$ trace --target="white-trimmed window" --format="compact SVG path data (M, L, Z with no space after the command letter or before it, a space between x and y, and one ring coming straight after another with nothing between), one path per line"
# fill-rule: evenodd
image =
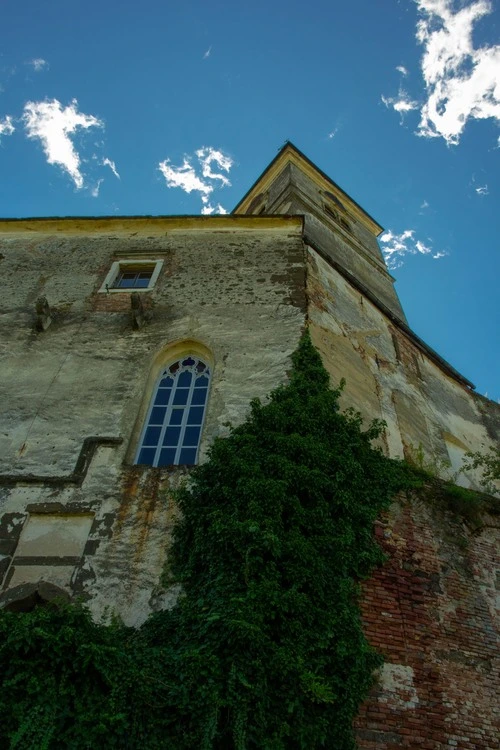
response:
M122 260L113 262L109 271L99 291L103 293L130 292L143 292L151 290L154 286L161 270L163 264L163 260L134 260Z
M211 375L209 366L197 356L188 355L166 366L162 370L151 401L135 460L135 464L144 464L157 467L173 465L193 465L197 463L198 453L206 406Z

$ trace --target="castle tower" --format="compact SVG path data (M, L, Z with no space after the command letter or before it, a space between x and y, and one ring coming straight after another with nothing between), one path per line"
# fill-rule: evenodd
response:
M383 228L292 144L287 143L229 215L0 219L0 260L4 287L0 323L0 608L26 612L55 598L82 598L98 621L113 611L127 625L140 626L151 613L174 606L180 588L165 580L176 517L175 492L195 464L203 462L212 443L246 420L252 398L264 399L289 377L291 357L306 326L335 387L345 378L340 407L354 407L366 422L377 418L386 424L378 446L389 456L421 459L422 467L480 490L477 473L460 470L467 451L498 445L500 405L475 393L473 385L410 330L376 240ZM496 710L498 592L494 584L498 560L498 519L485 504L468 503L459 492L445 497L443 483L434 478L415 496L399 497L375 529L389 559L364 586L363 623L368 639L386 656L376 689L357 719L359 748L390 748L439 747L463 740L463 748L490 749L497 739L491 718Z
M277 155L234 209L233 214L304 214L304 240L331 263L344 273L352 277L369 292L386 308L401 321L406 323L406 318L394 287L394 279L388 271L377 241L383 228L332 180L291 143L287 142Z

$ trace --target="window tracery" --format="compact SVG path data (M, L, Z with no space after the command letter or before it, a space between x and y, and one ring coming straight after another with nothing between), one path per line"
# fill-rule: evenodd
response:
M196 464L207 399L211 373L208 365L201 359L193 355L189 355L173 362L162 369L150 405L136 458L135 463L159 467L173 465L189 465Z

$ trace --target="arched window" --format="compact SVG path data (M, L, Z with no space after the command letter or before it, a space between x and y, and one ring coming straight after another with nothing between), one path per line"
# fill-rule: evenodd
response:
M210 379L210 370L207 364L199 358L191 355L174 362L163 368L152 398L136 457L135 463L158 467L182 464L196 464L198 450L203 423Z

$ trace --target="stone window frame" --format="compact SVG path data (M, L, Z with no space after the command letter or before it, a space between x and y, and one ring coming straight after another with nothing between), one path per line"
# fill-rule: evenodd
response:
M212 368L210 362L198 354L186 353L169 361L161 370L153 391L146 417L144 421L133 464L140 466L146 465L158 467L186 465L197 465L200 447L206 415L212 378ZM157 404L157 397L160 392L167 390L162 384L167 378L173 382L168 389L168 403ZM163 441L168 429L176 430L179 429L179 434L170 447L163 447ZM195 386L198 378L208 378L204 400L195 402L195 396L201 394L202 389ZM195 445L185 445L186 433L190 429L200 428ZM188 425L191 408L202 409L199 425ZM166 409L160 424L151 425L152 414L156 410ZM193 375L188 386L179 385L179 380L186 371ZM195 451L193 461L180 460L184 451ZM176 403L176 394L186 390L186 404ZM149 431L159 430L158 437L151 442L145 443ZM142 451L155 452L152 461L141 460ZM175 451L171 461L163 463L160 454ZM180 414L180 421L172 421L173 412Z
M164 263L164 259L138 259L128 258L126 259L113 261L109 270L98 292L107 294L124 293L142 293L151 291L154 287L158 278ZM113 285L121 273L126 272L128 266L135 269L138 267L153 268L152 274L147 287L129 288L114 288Z
M195 339L187 338L181 338L168 342L156 352L147 368L145 375L145 383L124 459L124 466L135 466L139 469L150 467L136 463L136 459L139 453L139 448L151 405L163 369L174 362L189 355L203 360L211 370L211 380L198 451L197 460L198 461L204 445L206 427L211 407L210 402L210 394L214 386L216 375L216 362L213 351L203 342Z

